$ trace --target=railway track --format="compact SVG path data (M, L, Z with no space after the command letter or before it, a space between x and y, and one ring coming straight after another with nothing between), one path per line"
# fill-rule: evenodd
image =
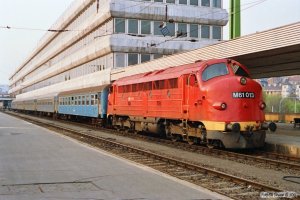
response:
M49 123L38 121L24 117L18 115L18 117L31 122L40 126L42 126L60 133L67 136L96 147L133 161L150 167L178 178L195 184L206 188L216 192L234 199L260 199L260 192L280 192L280 189L242 178L194 164L189 163L176 158L172 158L124 144L108 139L95 136L72 129L53 123Z
M141 135L128 133L124 131L123 132L115 131L110 129L100 128L96 128L89 124L85 124L76 122L66 121L62 120L62 122L69 124L84 126L90 129L105 131L106 132L128 137L133 138L137 138L152 142L170 146L171 147L178 148L183 150L202 154L219 158L226 159L237 162L255 166L269 169L271 168L277 170L283 171L287 171L291 174L299 174L300 170L300 157L294 157L281 154L274 153L255 150L239 152L235 152L226 150L208 148L204 146L196 145L190 145L186 143L182 142L175 142L165 139L163 139L146 135Z

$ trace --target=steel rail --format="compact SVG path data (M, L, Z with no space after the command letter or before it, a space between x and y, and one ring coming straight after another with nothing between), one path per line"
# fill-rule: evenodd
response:
M215 177L221 178L233 183L238 184L244 188L250 188L248 187L254 188L260 192L262 191L277 192L283 191L281 189L272 187L267 185L256 182L232 175L219 171L205 167L183 161L165 156L145 150L134 147L107 139L98 136L94 136L90 134L85 133L59 125L53 123L49 123L33 120L35 119L30 119L26 117L17 115L17 117L41 126L51 128L57 129L61 132L67 132L72 134L77 135L79 140L88 139L92 143L97 143L99 142L107 144L111 146L121 148L130 152L132 152L157 160L181 167L182 168L190 170L201 173L207 175L211 175ZM217 193L225 194L221 192L216 190ZM236 198L231 196L230 196L232 198ZM66 135L70 137L72 136Z

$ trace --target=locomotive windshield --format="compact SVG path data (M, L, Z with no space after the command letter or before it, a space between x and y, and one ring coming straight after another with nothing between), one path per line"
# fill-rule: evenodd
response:
M218 64L214 64L209 66L203 71L202 76L202 80L205 81L209 80L215 77L221 76L229 74L228 69L226 63L216 63Z
M243 68L236 64L232 64L231 67L233 71L236 76L240 76L249 77L249 75Z

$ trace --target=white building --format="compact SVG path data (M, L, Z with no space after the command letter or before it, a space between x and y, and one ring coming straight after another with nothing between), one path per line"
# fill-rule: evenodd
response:
M13 97L17 95L17 99L28 98L34 98L39 95L98 86L110 82L110 70L149 61L163 56L202 47L222 40L222 27L228 23L228 12L222 8L222 0L98 0L75 0L72 4L49 30L40 41L38 46L17 70L10 77L10 93Z
M288 84L283 84L282 86L282 90L281 94L282 98L284 98L289 97L292 93L293 90L292 85Z
M300 85L296 85L295 94L298 100L299 98L300 100Z

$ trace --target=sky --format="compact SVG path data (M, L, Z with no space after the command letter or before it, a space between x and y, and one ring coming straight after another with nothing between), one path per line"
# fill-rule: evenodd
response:
M23 27L47 30L71 4L72 0L0 0L0 26ZM299 10L300 6L300 0L241 0L241 36L273 28L300 21L300 14ZM0 84L9 84L9 77L17 67L21 65L37 45L42 36L47 32L43 31L35 31L8 29L0 28ZM223 39L228 39L228 24L223 30ZM228 10L229 6L229 0L223 0L223 8Z

